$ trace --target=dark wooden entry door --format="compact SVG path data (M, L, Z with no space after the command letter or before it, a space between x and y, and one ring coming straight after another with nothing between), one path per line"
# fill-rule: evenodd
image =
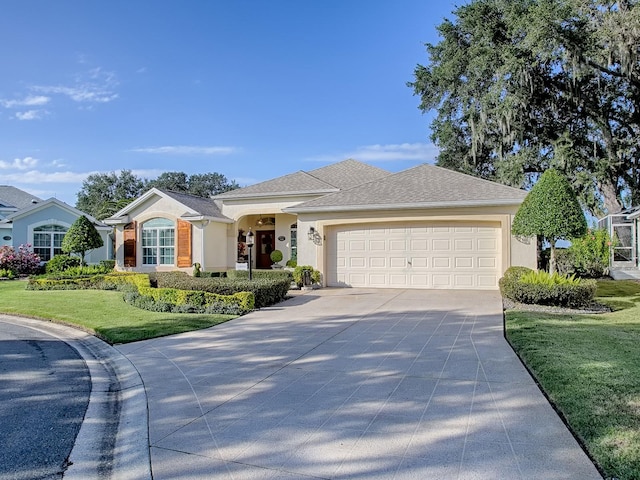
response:
M275 233L274 229L269 231L258 231L255 233L256 237L256 268L261 269L269 269L272 264L270 257L271 252L275 249Z

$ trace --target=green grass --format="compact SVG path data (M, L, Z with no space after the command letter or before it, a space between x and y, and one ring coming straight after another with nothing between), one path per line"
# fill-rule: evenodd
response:
M33 291L25 289L26 283L22 281L0 281L0 313L4 313L45 319L77 326L95 335L112 344L129 342L206 328L236 317L231 315L187 314L161 313L142 310L125 303L122 298L122 293L114 291L88 290Z
M613 312L604 314L564 315L535 312L511 311L506 312L507 337L523 360L532 371L551 400L562 413L574 432L583 443L606 477L622 480L640 479L640 283L632 281L598 281L597 300L612 306Z

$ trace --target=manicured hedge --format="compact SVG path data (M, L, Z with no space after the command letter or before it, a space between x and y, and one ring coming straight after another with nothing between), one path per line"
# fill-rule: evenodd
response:
M128 285L132 286L125 290L125 300L141 308L157 311L172 311L178 313L193 311L211 313L220 313L243 314L255 309L255 302L254 295L248 291L237 291L227 295L207 292L201 290L197 291L183 290L175 288L152 288L149 275L133 273L113 273L108 274L66 278L59 278L39 277L30 279L27 288L34 290L87 289L114 289Z
M503 296L519 303L556 306L574 308L578 308L588 305L593 299L596 292L597 284L595 280L580 279L561 275L550 275L545 272L535 272L524 267L510 267L499 283L501 292Z
M193 277L183 272L159 272L153 276L159 288L170 288L184 290L196 290L225 295L232 295L238 292L252 292L255 298L255 308L261 308L275 304L285 299L291 284L291 278L282 272L265 274L262 279L260 275L251 280L239 278L211 278Z

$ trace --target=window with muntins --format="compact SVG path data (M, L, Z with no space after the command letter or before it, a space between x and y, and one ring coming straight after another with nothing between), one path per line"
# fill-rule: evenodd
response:
M50 224L40 226L33 229L33 251L39 256L41 261L48 261L54 256L58 254L62 254L62 241L67 231L67 228L62 226Z
M155 218L144 223L142 227L142 256L144 265L173 265L175 254L175 225L173 221L163 218Z

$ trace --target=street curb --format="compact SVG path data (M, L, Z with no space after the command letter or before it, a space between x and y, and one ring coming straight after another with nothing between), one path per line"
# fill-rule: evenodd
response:
M152 478L151 471L148 432L148 415L146 394L141 377L131 362L116 349L96 337L78 329L46 321L0 314L2 321L37 330L60 339L76 350L86 363L91 377L91 390L88 407L69 459L69 466L62 477L66 480L106 479L121 480L148 480Z

